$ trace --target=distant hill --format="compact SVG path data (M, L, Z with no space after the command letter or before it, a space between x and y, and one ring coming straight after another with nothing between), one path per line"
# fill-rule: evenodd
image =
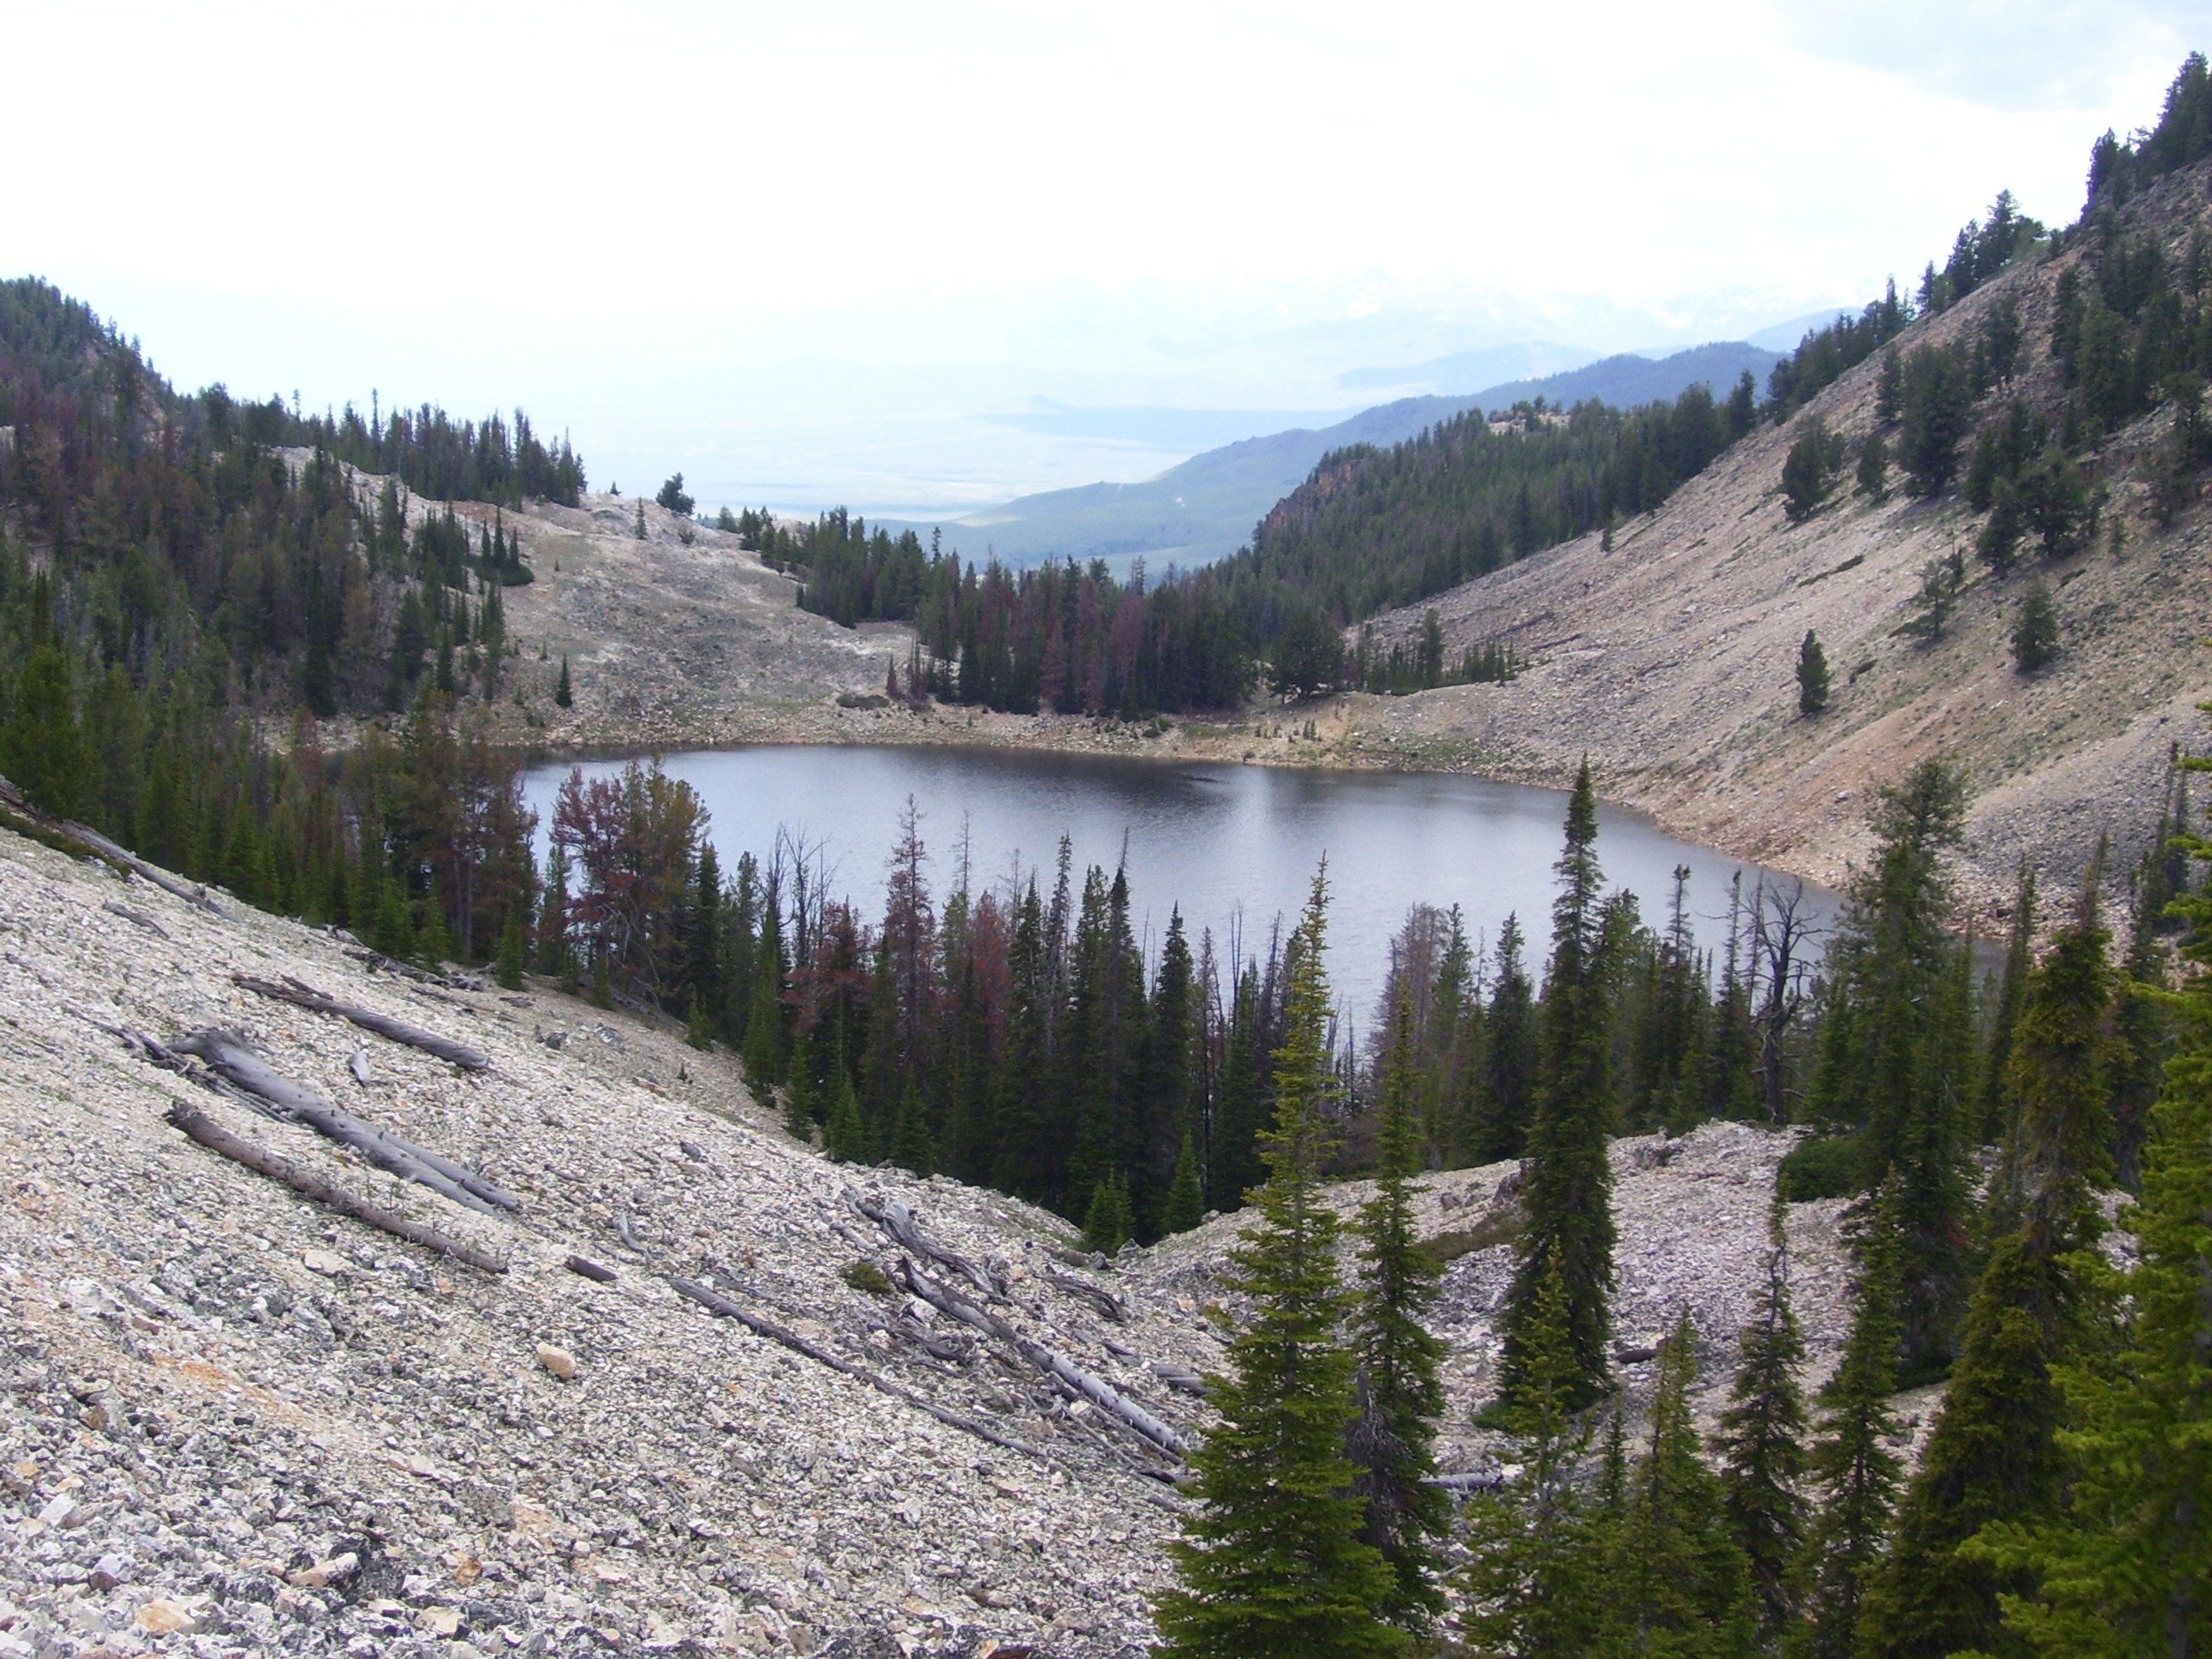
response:
M1461 397L1413 397L1371 408L1331 426L1278 432L1206 451L1148 481L1102 483L1025 496L944 527L947 539L972 558L989 551L1008 565L1022 566L1066 556L1123 562L1142 554L1157 571L1171 563L1188 568L1224 557L1248 542L1258 520L1306 478L1326 454L1357 443L1389 447L1470 408L1495 409L1540 395L1556 404L1594 398L1624 407L1672 398L1692 384L1705 380L1723 394L1747 367L1762 381L1777 354L1741 343L1702 345L1657 361L1626 354L1540 378L1510 381ZM1572 350L1569 348L1516 347L1507 350Z
M1415 364L1395 367L1365 367L1340 374L1337 384L1348 390L1482 386L1509 379L1545 376L1591 363L1601 354L1579 347L1539 342L1529 342L1462 351Z
M1624 409L1674 398L1692 384L1703 381L1723 396L1747 369L1764 392L1765 376L1782 355L1745 342L1708 343L1656 360L1636 354L1621 354L1562 373L1492 386L1479 395L1485 409L1492 410L1541 396L1551 404L1569 406L1592 398Z

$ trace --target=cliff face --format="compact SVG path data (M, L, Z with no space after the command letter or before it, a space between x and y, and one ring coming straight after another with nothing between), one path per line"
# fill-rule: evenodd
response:
M1499 640L1536 665L1510 685L1449 688L1352 712L1352 751L1456 763L1535 781L1562 782L1587 753L1609 796L1651 811L1676 832L1832 883L1866 850L1866 798L1922 757L1942 753L1965 766L1973 791L1970 886L1994 908L2023 857L2060 881L2080 873L2102 830L2125 851L2140 844L2155 820L2171 746L2202 732L2193 706L2212 683L2203 632L2212 606L2212 516L2198 499L2163 529L2152 520L2145 463L2173 418L2159 409L2081 458L2108 496L2093 547L2063 561L2022 550L2021 567L2000 581L1972 554L1980 523L1955 489L1929 501L1906 494L1893 469L1888 499L1869 501L1844 478L1823 509L1799 526L1786 520L1779 483L1797 422L1755 430L1651 514L1617 529L1609 552L1593 534L1380 620L1384 639L1409 639L1431 606L1443 617L1450 657L1471 644ZM1903 337L1901 349L1967 338L2000 303L2017 303L2028 340L2017 381L1982 404L1983 419L2015 392L2057 423L2066 394L2050 330L2060 276L2085 256L2078 245L2058 259L2021 264ZM2157 234L2179 267L2192 235L2212 229L2212 167L2202 164L2163 180L2126 210L2127 228ZM2061 656L2033 677L2014 672L2008 645L2021 592L2038 576L2055 588L2063 623ZM1963 549L1968 581L1945 636L1931 643L1904 632L1925 564ZM1856 447L1873 429L1879 357L1847 374L1806 407ZM1799 643L1809 629L1823 641L1835 689L1826 714L1802 718L1794 674Z
M1160 1450L1042 1373L1022 1343L979 1332L865 1273L920 1270L985 1300L969 1280L904 1250L854 1202L908 1205L928 1235L999 1287L998 1318L1187 1437L1207 1420L1188 1380L1220 1363L1213 1312L1237 1312L1220 1278L1238 1218L1069 1273L1070 1230L1042 1211L952 1182L836 1164L790 1139L745 1091L731 1058L555 993L423 985L365 967L346 939L220 902L222 915L0 830L0 1654L204 1650L264 1654L437 1651L988 1654L998 1642L1066 1659L1141 1652L1179 1507ZM1616 1142L1623 1376L1647 1389L1650 1343L1686 1304L1698 1322L1707 1401L1723 1383L1764 1247L1773 1165L1790 1138L1731 1123L1680 1139ZM387 1131L479 1170L522 1206L493 1217L380 1172L298 1123L273 1121L150 1062L119 1030L167 1042L204 1026L242 1032L279 1074ZM1481 1468L1497 1448L1467 1426L1490 1389L1514 1209L1496 1166L1424 1178L1420 1231L1458 1238L1437 1323L1449 1344L1446 1468ZM179 1102L298 1168L505 1261L494 1274L371 1229L193 1143L164 1120ZM1794 1278L1816 1374L1831 1365L1844 1326L1844 1263L1833 1201L1791 1209ZM289 977L483 1053L489 1068L470 1072L325 1013L255 995L234 974ZM681 1279L758 1321L712 1316Z

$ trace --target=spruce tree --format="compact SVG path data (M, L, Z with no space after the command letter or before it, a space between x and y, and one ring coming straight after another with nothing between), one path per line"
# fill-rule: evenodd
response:
M1322 968L1328 895L1324 866L1291 945L1291 989L1283 1042L1275 1056L1277 1107L1264 1152L1269 1175L1254 1199L1259 1219L1232 1253L1229 1288L1249 1300L1250 1313L1227 1345L1228 1372L1212 1383L1219 1421L1192 1459L1197 1507L1171 1551L1182 1587L1164 1595L1156 1611L1163 1659L1344 1659L1405 1652L1407 1636L1377 1616L1394 1594L1390 1567L1360 1535L1364 1514L1344 1446L1353 1418L1352 1353L1337 1340L1346 1303L1334 1258L1339 1224L1319 1189L1333 1144L1326 1111L1336 1085L1325 1041L1330 1002Z
M1625 1653L1723 1655L1748 1653L1754 1619L1751 1582L1743 1553L1733 1537L1721 1483L1702 1459L1687 1394L1697 1375L1696 1331L1685 1308L1661 1348L1648 1442L1632 1478L1630 1505L1615 1573L1608 1575L1607 1595L1616 1610L1617 1642Z
M2138 1248L2134 1265L2110 1287L2114 1302L2126 1310L2123 1343L2114 1355L2094 1352L2056 1373L2068 1424L2059 1438L2073 1474L2062 1510L2041 1522L1996 1519L1966 1549L2029 1588L2002 1598L2006 1625L2035 1653L2056 1659L2133 1659L2142 1655L2203 1656L2212 1646L2212 1340L2208 1340L2208 1263L2212 1263L2212 1003L2200 978L2188 1000L2191 1029L2183 1049L2169 1064L2144 1151L2142 1199L2122 1216ZM2198 899L2197 959L2212 958L2212 908ZM2100 1264L2093 1255L2081 1265L2094 1273Z
M2018 672L2032 675L2054 660L2059 651L2060 625L2057 603L2048 585L2039 580L2031 584L2021 600L2010 640L2013 659Z
M1798 1599L1795 1574L1805 1539L1808 1508L1802 1488L1806 1466L1806 1413L1799 1376L1806 1354L1790 1300L1784 1204L1778 1192L1770 1221L1770 1245L1757 1300L1739 1339L1737 1365L1717 1444L1722 1460L1721 1481L1730 1526L1746 1561L1762 1632L1771 1639L1796 1618Z
M890 1150L891 1163L916 1175L927 1176L935 1170L935 1152L927 1108L916 1084L910 1079L903 1087L893 1127Z
M1796 673L1801 714L1812 716L1826 709L1830 696L1830 676L1825 652L1814 631L1808 629L1802 640L1797 662Z
M1111 1170L1096 1182L1084 1218L1084 1248L1109 1256L1117 1253L1133 1234L1131 1197L1126 1176L1118 1170Z
M495 973L496 982L507 990L522 989L526 963L525 945L520 909L510 909L503 924L498 944Z
M1183 1134L1175 1173L1163 1214L1162 1231L1166 1233L1183 1232L1200 1224L1206 1212L1205 1196L1194 1139L1187 1129Z
M560 673L555 694L556 705L564 709L573 706L572 685L568 656L565 653L562 659Z
M2018 875L2012 922L1996 999L1990 1010L1988 1054L1983 1071L1983 1103L1979 1115L1980 1137L1985 1144L2006 1145L2011 1139L2008 1093L2012 1046L2033 962L2033 949L2036 907L2036 883L2033 868L2023 860Z
M1808 1532L1802 1576L1805 1596L1803 1614L1785 1650L1805 1659L1851 1659L1856 1650L1863 1607L1869 1581L1881 1561L1899 1478L1899 1461L1889 1447L1897 1427L1889 1401L1896 1389L1901 1328L1899 1313L1899 1200L1893 1179L1861 1224L1851 1325L1841 1364L1821 1393L1823 1431L1813 1451L1810 1468L1823 1499Z
M1607 1595L1605 1510L1591 1504L1577 1477L1591 1429L1571 1407L1584 1388L1582 1370L1573 1345L1565 1283L1555 1267L1547 1266L1537 1286L1526 1337L1523 1384L1505 1413L1506 1427L1517 1438L1518 1477L1469 1499L1465 1537L1468 1558L1457 1579L1466 1605L1459 1623L1476 1652L1516 1655L1516 1659L1578 1659L1599 1650ZM1625 1511L1626 1475L1613 1455L1613 1491Z
M1591 772L1585 760L1571 797L1553 915L1553 944L1542 1010L1536 1111L1527 1144L1528 1173L1522 1197L1527 1218L1504 1316L1501 1399L1512 1404L1528 1379L1529 1340L1538 1288L1555 1267L1566 1297L1569 1329L1583 1383L1571 1401L1577 1410L1601 1397L1607 1371L1607 1342L1614 1238L1607 1136L1615 1109L1613 1070L1613 1012L1603 943L1606 906L1601 897L1602 877L1595 851L1597 824Z
M1990 1522L2022 1522L2050 1512L2059 1493L2063 1465L2057 1438L2060 1397L2051 1373L2080 1334L2089 1309L2077 1253L2094 1243L2102 1226L2093 1191L2109 1173L2112 975L2106 960L2109 939L2098 915L2094 869L2080 908L2034 971L2024 1000L2009 1073L2016 1146L2009 1161L2017 1224L1995 1245L1967 1313L1960 1358L1923 1457L1899 1510L1896 1543L1866 1607L1866 1638L1882 1652L1920 1659L2002 1645L2001 1595L2022 1593L2029 1585L1962 1547Z
M1383 1611L1393 1622L1415 1631L1426 1626L1443 1608L1436 1578L1437 1544L1449 1532L1449 1506L1443 1491L1425 1483L1435 1474L1434 1435L1444 1404L1439 1369L1444 1346L1423 1322L1434 1301L1441 1267L1414 1236L1410 1182L1420 1167L1421 1133L1413 1097L1416 1067L1410 998L1401 998L1379 1103L1376 1193L1359 1213L1362 1269L1352 1324L1358 1364L1356 1391L1359 1412L1350 1446L1366 1510L1364 1537L1388 1561L1397 1583Z

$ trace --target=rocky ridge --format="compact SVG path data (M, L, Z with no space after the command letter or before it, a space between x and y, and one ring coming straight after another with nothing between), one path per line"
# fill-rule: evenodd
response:
M0 832L0 1655L670 1652L1099 1656L1138 1650L1181 1504L1154 1449L1021 1360L917 1301L865 1288L902 1255L852 1202L867 1192L910 1205L931 1235L1006 1285L1002 1317L1187 1434L1203 1428L1203 1402L1169 1379L1215 1366L1233 1216L1074 1274L1118 1297L1126 1318L1053 1281L1073 1255L1065 1223L1013 1200L950 1182L837 1165L791 1140L746 1093L729 1058L537 986L525 994L420 985L363 964L343 938L222 902L219 917L112 869ZM1715 1124L1682 1139L1617 1142L1624 1376L1648 1382L1648 1345L1686 1303L1699 1328L1710 1411L1742 1322L1784 1134ZM205 1025L244 1032L278 1071L392 1131L472 1165L524 1200L520 1216L490 1219L379 1173L300 1126L270 1121L149 1063L112 1033L127 1028L161 1040ZM1447 1467L1486 1468L1497 1450L1468 1420L1487 1391L1514 1212L1503 1166L1425 1177L1419 1208L1424 1234L1453 1240L1439 1327L1450 1343ZM180 1099L302 1167L506 1258L505 1274L479 1272L335 1215L184 1139L163 1116ZM1832 1203L1790 1211L1798 1296L1818 1371L1841 1342L1844 1271ZM238 974L298 980L483 1051L491 1067L474 1073L234 984ZM838 1370L684 1299L672 1280L696 1281L840 1362ZM603 1284L566 1266L572 1255L612 1271ZM1334 1189L1347 1214L1365 1190Z

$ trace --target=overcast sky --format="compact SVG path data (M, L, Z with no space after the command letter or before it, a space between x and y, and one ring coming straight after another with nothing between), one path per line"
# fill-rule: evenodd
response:
M1752 328L1909 274L2002 184L2044 218L2071 217L2094 134L2147 122L2185 50L2187 7L2161 0L1516 4L1279 0L938 0L938 3L136 6L12 0L7 27L12 152L0 271L43 273L118 319L177 380L335 397L588 398L811 353L866 363L1000 364L1047 391L1174 401L1290 399L1365 355L1459 349L1538 332L1607 349ZM1262 360L1298 360L1270 384Z

